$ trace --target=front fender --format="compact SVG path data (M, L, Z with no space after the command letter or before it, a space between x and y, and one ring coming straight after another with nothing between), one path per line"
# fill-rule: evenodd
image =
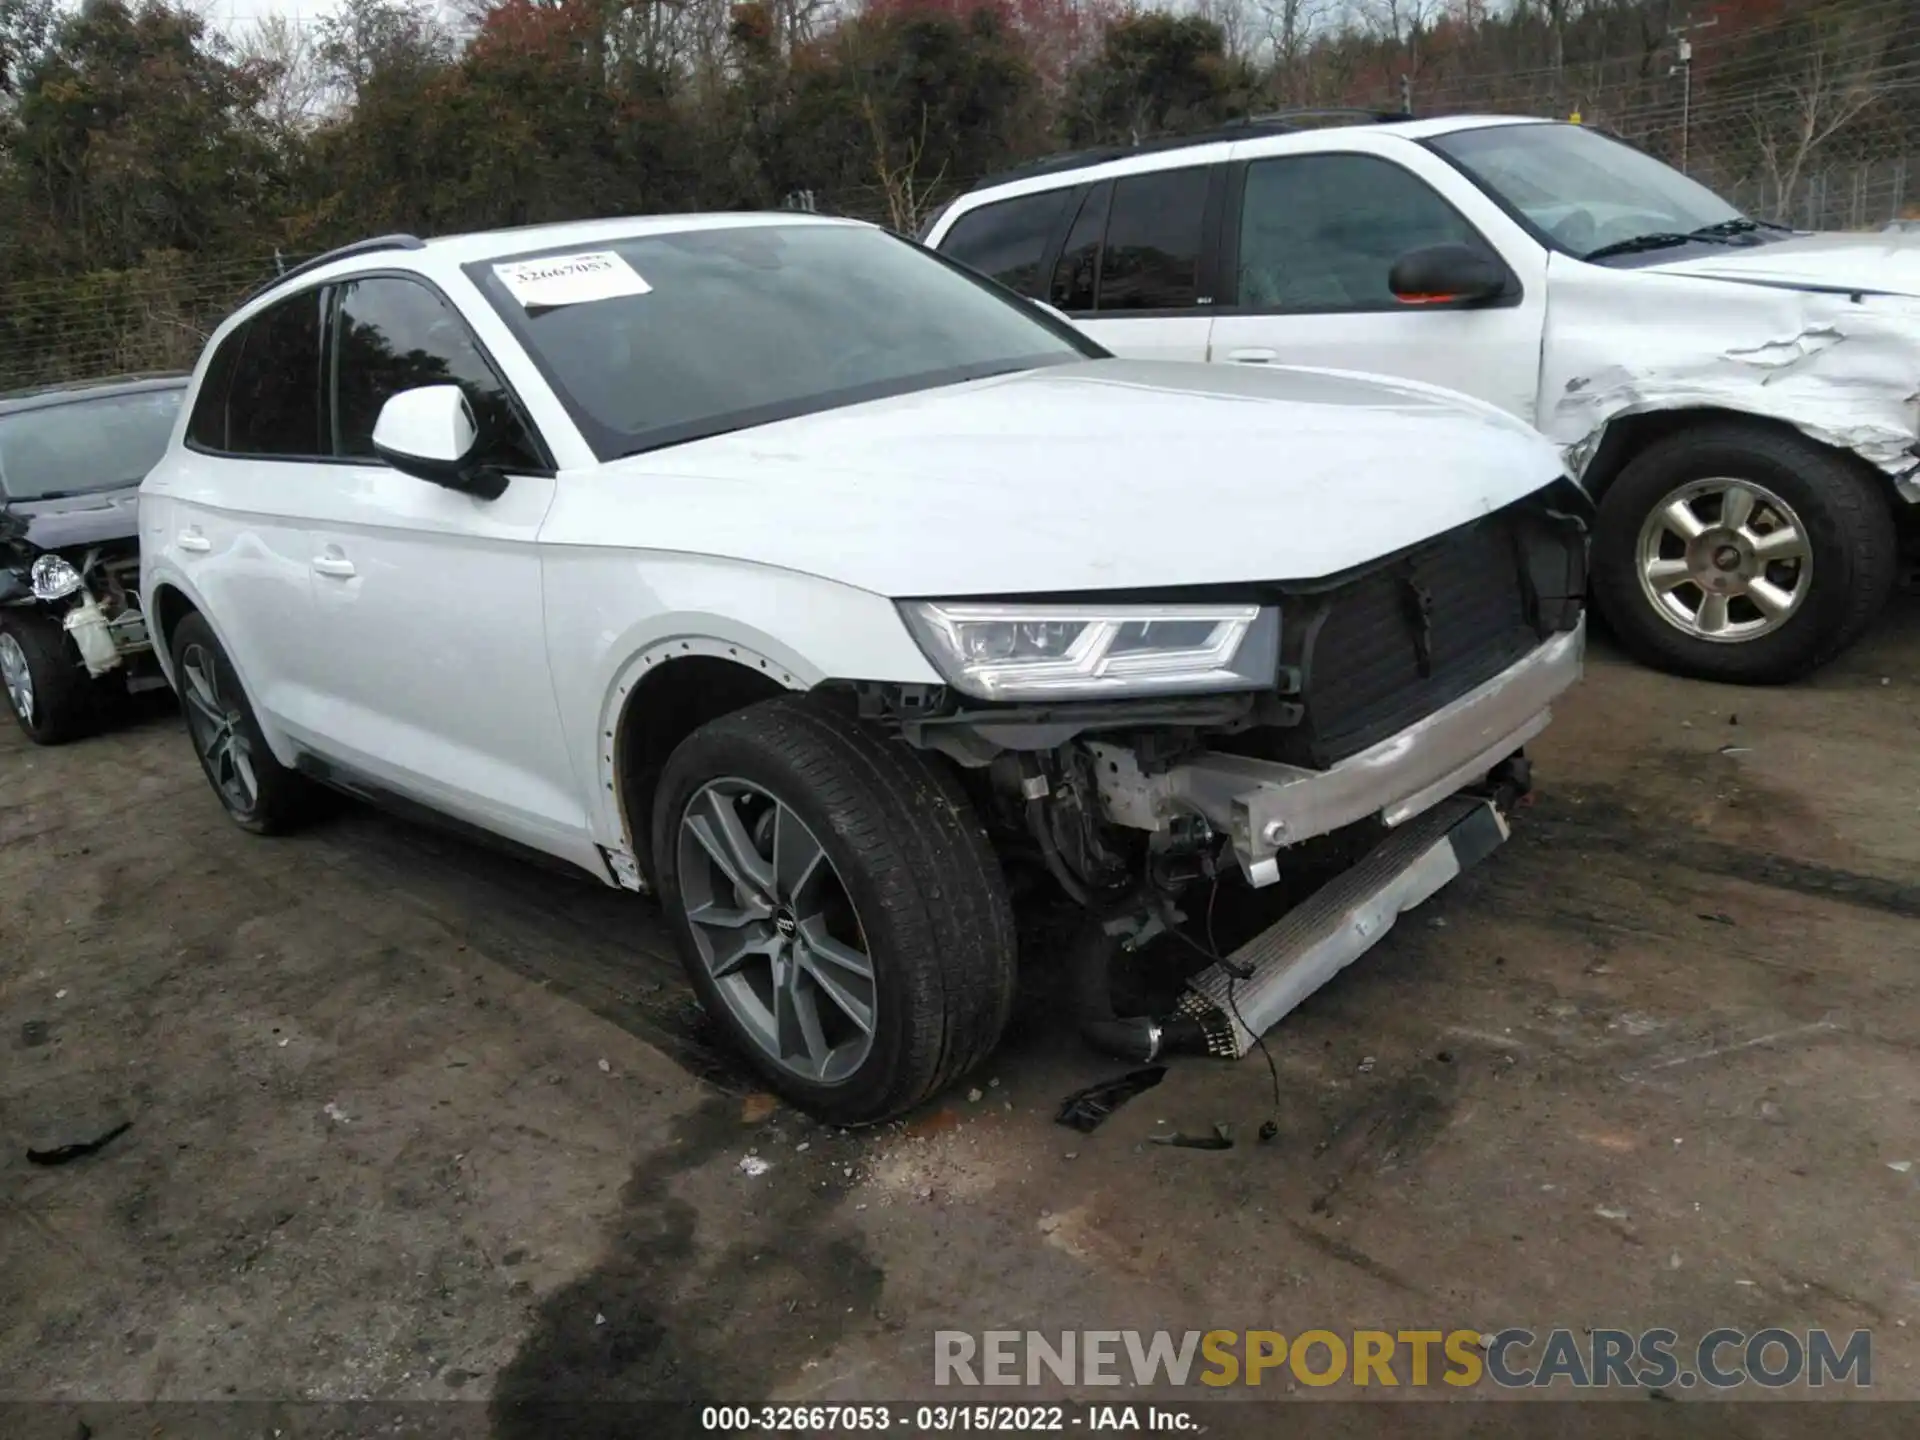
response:
M627 696L649 668L673 658L695 655L724 659L761 672L784 687L802 692L830 679L938 684L942 681L913 641L891 600L860 589L796 572L701 557L560 547L545 560L547 648L558 705L577 775L596 777L589 807L599 844L624 844L612 767L612 740Z
M1584 477L1613 425L1629 417L1690 410L1744 415L1786 424L1820 444L1855 454L1890 477L1908 500L1920 500L1920 394L1920 301L1900 296L1868 296L1631 270L1623 272L1556 259L1553 275L1554 306L1542 368L1540 428L1562 447L1574 474Z

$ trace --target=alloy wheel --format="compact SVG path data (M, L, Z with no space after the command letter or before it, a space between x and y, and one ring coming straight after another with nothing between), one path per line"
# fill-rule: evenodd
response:
M1668 494L1643 523L1637 543L1636 566L1644 596L1662 618L1691 637L1718 643L1747 642L1776 631L1796 613L1811 590L1812 556L1805 528L1792 508L1775 492L1750 480L1721 477L1693 481Z
M244 714L237 701L237 689L226 665L214 652L196 643L185 650L181 660L187 723L196 749L224 802L236 815L249 815L258 804L259 790L251 745L242 728Z
M732 1016L761 1052L782 1069L813 1084L835 1084L855 1073L871 1052L877 1012L875 970L847 888L813 832L794 811L762 787L736 777L712 780L695 792L682 812L677 841L678 885L700 961Z
M34 692L32 676L26 655L13 635L0 632L0 678L4 683L10 703L21 720L30 726L34 721Z

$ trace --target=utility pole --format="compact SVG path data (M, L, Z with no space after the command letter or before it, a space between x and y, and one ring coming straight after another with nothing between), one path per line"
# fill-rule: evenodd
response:
M1717 18L1672 28L1668 34L1677 39L1677 64L1669 68L1670 76L1677 70L1682 76L1683 92L1681 124L1680 169L1684 174L1688 171L1690 148L1691 70L1693 52L1689 32L1717 26Z

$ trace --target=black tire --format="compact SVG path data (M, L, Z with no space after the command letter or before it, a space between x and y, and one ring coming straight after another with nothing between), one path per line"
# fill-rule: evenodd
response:
M1644 664L1679 675L1734 684L1779 684L1799 679L1858 641L1891 597L1898 577L1898 537L1886 485L1860 462L1795 434L1748 422L1722 421L1684 430L1654 443L1630 462L1601 497L1595 537L1593 591L1596 605L1624 647ZM1689 482L1713 478L1747 480L1773 492L1799 515L1811 554L1807 595L1777 628L1741 642L1702 640L1665 619L1640 586L1638 544L1643 525L1659 505Z
M175 627L170 641L174 681L187 722L191 743L212 788L231 819L244 830L261 835L281 834L296 827L312 815L316 794L311 781L277 762L261 733L252 706L212 628L198 613L189 613ZM216 710L225 716L227 727L243 749L246 771L252 783L240 790L232 782L236 772L230 758L224 761L209 755L205 740ZM209 707L195 682L195 676L210 682L213 707Z
M1008 1021L1016 988L1016 933L1004 878L984 828L954 776L939 760L879 733L819 697L791 696L761 702L712 721L685 740L670 757L656 791L652 833L658 888L693 985L704 1006L771 1088L810 1114L846 1126L876 1123L913 1108L978 1065L991 1053ZM824 853L855 914L873 974L871 1047L857 1068L832 1083L817 1083L782 1067L734 1014L701 956L682 891L680 840L683 816L710 781L745 781L798 816Z
M37 610L12 607L0 613L0 631L18 648L31 680L30 712L24 714L9 692L3 692L6 706L29 739L38 745L57 746L93 734L100 728L102 716L98 683L91 677L59 624L51 616Z

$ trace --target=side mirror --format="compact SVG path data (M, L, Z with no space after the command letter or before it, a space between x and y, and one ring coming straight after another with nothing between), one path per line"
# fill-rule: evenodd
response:
M458 385L440 384L414 388L394 394L383 405L372 434L372 446L379 457L401 473L485 499L495 499L506 490L506 478L490 467L476 465L469 461L480 436L468 399Z
M1406 305L1484 303L1499 298L1506 290L1506 277L1501 268L1480 250L1462 244L1442 244L1410 251L1394 262L1389 275L1389 288L1397 300Z

